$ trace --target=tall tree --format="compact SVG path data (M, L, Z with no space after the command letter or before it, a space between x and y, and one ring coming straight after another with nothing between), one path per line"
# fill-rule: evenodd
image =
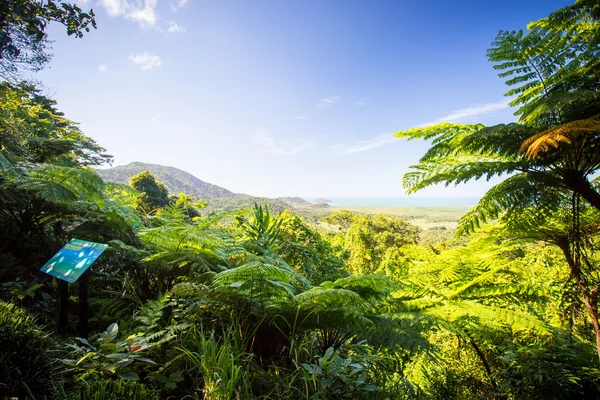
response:
M395 133L400 138L432 140L432 146L409 173L405 174L403 183L410 193L440 182L448 185L497 176L510 176L487 192L476 206L461 219L458 232L470 233L483 223L500 218L506 221L528 222L518 233L524 237L533 232L543 232L551 215L572 202L570 222L560 235L554 230L545 239L560 247L571 270L571 277L578 285L594 327L600 355L600 327L594 298L598 288L582 275L586 242L581 235L579 198L600 211L600 194L593 180L600 168L600 138L597 120L600 109L600 71L598 58L600 30L597 2L580 0L573 5L553 13L550 17L530 24L528 33L500 31L487 55L508 85L514 87L505 94L516 97L510 104L517 107L518 122L487 127L480 124L467 125L444 123L429 127L412 129Z
M600 168L600 138L597 117L600 113L600 73L598 53L600 49L600 22L597 17L598 9L595 2L580 0L573 5L557 11L547 18L531 23L529 33L500 31L487 56L511 88L505 95L515 97L510 105L517 107L518 122L487 127L480 124L468 125L444 123L429 127L397 132L395 136L411 140L418 138L432 140L432 146L410 173L404 175L404 184L410 193L436 183L457 184L470 180L507 174L515 174L493 190L499 194L494 207L487 207L484 212L470 214L473 224L497 217L502 210L516 205L523 199L517 193L534 193L537 187L550 186L576 193L600 211L600 193L591 181ZM561 144L571 144L567 152Z
M379 268L383 261L399 248L408 244L417 244L419 237L419 228L399 218L379 214L381 215L357 215L344 236L344 248L349 252L348 271L358 274L369 274L374 272Z
M288 264L305 275L314 285L323 281L333 281L336 279L347 275L344 269L344 262L333 254L334 250L332 246L319 232L309 225L298 216L286 209L280 216L281 221L280 232L277 240L279 244L277 252Z
M152 212L169 204L170 202L168 190L164 184L156 179L152 173L148 171L144 171L130 178L130 183L132 187L142 194L140 195L138 201L138 207L148 213Z
M84 12L77 5L61 2L61 0L5 0L0 3L0 78L7 80L16 80L19 70L27 70L36 71L40 69L49 61L50 57L47 51L48 42L46 30L50 22L57 22L67 27L67 34L82 38L84 32L89 32L91 28L96 28L95 16L92 10Z
M600 215L597 210L585 204L578 195L565 195L561 193L554 193L555 199L560 202L557 207L541 212L540 207L529 207L509 210L503 215L501 220L507 229L509 233L519 237L542 241L558 247L564 256L571 278L578 289L582 300L593 328L598 355L600 358L600 326L598 310L598 293L600 289L600 282L597 267L599 260L596 253L600 236ZM540 203L545 200L540 198Z
M112 161L112 156L106 153L106 150L89 137L83 134L76 123L65 118L63 113L56 108L56 101L40 95L39 90L29 85L13 85L3 81L0 85L0 150L4 155L8 154L21 160L37 163L49 163L70 166L98 166Z
M487 127L480 124L468 125L444 123L429 127L397 132L396 137L432 140L432 146L412 172L404 175L404 184L410 193L436 183L462 183L469 180L506 174L524 174L526 176L507 180L500 189L506 193L496 207L498 211L521 201L515 193L544 185L549 185L577 193L600 211L600 194L591 181L600 168L600 139L597 117L600 113L600 68L598 54L600 50L600 22L597 18L597 6L587 6L595 2L583 0L554 13L548 18L531 23L529 33L500 31L487 55L511 89L505 94L514 98L510 104L517 107L518 122ZM497 217L497 211L478 215L481 220ZM559 144L572 142L568 151Z

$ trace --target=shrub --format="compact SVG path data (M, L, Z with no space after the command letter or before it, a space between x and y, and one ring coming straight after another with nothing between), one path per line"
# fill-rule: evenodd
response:
M52 350L57 348L56 344L51 337L36 325L33 319L21 309L12 304L0 301L0 398L13 396L42 398L52 394L56 388L55 380L60 374L61 367L52 354Z
M74 391L61 400L159 400L158 394L148 389L142 384L135 381L125 380L96 379L86 382L80 386L78 391Z
M347 356L342 355L331 346L322 357L318 357L315 363L310 364L304 363L301 365L305 372L304 379L308 386L313 388L314 392L312 398L318 399L331 398L357 398L362 396L379 390L376 386L367 384L368 375L367 370L376 357L362 352Z

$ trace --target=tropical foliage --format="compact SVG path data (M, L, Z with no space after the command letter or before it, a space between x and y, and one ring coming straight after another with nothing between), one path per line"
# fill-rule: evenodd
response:
M600 166L599 135L597 120L600 110L598 60L600 23L597 3L583 0L554 13L547 18L531 23L529 33L500 31L487 55L511 89L505 94L514 98L509 105L517 107L518 122L487 127L480 124L466 125L447 123L397 132L396 136L409 139L423 138L432 141L432 146L404 178L404 187L413 192L438 183L457 184L474 179L510 176L489 190L476 206L463 217L459 226L459 232L471 233L485 223L498 220L514 234L524 237L536 237L558 246L563 252L573 281L578 287L594 329L598 353L600 357L600 331L595 294L598 289L591 255L595 246L597 217L588 208L600 210L600 198L596 178Z
M398 137L431 140L432 146L403 181L411 192L439 183L457 183L498 176L505 178L461 219L456 240L440 230L423 231L402 218L340 211L310 222L292 210L275 210L266 203L225 213L206 212L214 198L185 190L205 184L180 174L176 191L140 164L129 184L105 182L94 168L113 158L58 110L54 101L29 84L0 82L0 397L75 399L576 399L600 397L598 298L599 195L598 188L598 8L594 1L582 0L530 25L528 32L500 32L487 55L509 84L519 122L496 126L445 124L399 132ZM63 285L38 269L72 237L110 245L88 272L90 337L77 337L77 320L58 327L56 311ZM77 36L95 22L75 6L49 1L11 11L14 19L0 19L0 55L18 45L23 52L43 50L46 22L57 19ZM68 288L69 313L85 287L82 280ZM36 18L31 31L22 31L20 12ZM225 194L220 187L207 186L217 197ZM301 199L284 199L302 205Z
M18 74L22 69L35 71L42 68L50 59L50 54L45 50L48 43L46 28L52 22L56 22L66 26L68 35L73 35L77 37L82 37L84 32L89 32L91 28L96 28L95 16L92 10L86 13L76 5L53 0L40 2L24 0L9 0L0 5L0 78L7 79L18 79Z

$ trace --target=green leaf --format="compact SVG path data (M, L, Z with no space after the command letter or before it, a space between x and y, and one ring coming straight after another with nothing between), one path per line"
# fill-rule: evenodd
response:
M306 369L310 374L315 373L315 369L311 365L304 363L301 364L304 369Z
M124 379L131 380L139 380L139 376L134 372L130 371L120 371L116 374L120 377Z
M334 349L333 347L329 347L326 352L324 356L323 355L323 360L326 361L328 360L332 357L334 353Z
M165 384L165 388L170 389L175 389L177 386L175 382L173 381L167 381Z
M366 373L364 373L354 381L358 384L364 384L367 378L367 377ZM357 371L356 369L355 371Z
M106 356L108 358L122 358L120 359L128 358L130 357L130 353L114 353Z
M184 380L184 378L181 371L177 371L169 374L169 379L174 381L176 382L180 382Z
M322 387L326 388L327 387L333 383L333 380L328 378L323 378L325 379L321 379L320 383Z
M148 358L142 357L135 357L134 359L137 361L145 362L151 364L157 364L154 361Z
M125 367L131 364L134 360L132 359L123 359L118 361L114 364L117 369Z
M113 340L117 337L118 331L118 324L116 323L112 323L107 329L106 331L108 335Z

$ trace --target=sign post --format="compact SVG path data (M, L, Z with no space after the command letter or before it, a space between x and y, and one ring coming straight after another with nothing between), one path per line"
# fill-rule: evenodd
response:
M69 283L63 280L59 280L58 288L59 290L59 301L58 305L59 309L59 318L58 329L62 334L67 326L69 299L69 292L68 294Z
M86 271L108 246L105 244L90 242L78 239L72 239L53 256L41 269L41 271L60 279L59 284L59 330L62 331L66 330L68 311L68 284L73 283L82 276L79 287L79 306L80 336L86 339L88 328L88 281Z
M88 335L88 272L86 271L81 277L79 281L79 337L87 339Z

